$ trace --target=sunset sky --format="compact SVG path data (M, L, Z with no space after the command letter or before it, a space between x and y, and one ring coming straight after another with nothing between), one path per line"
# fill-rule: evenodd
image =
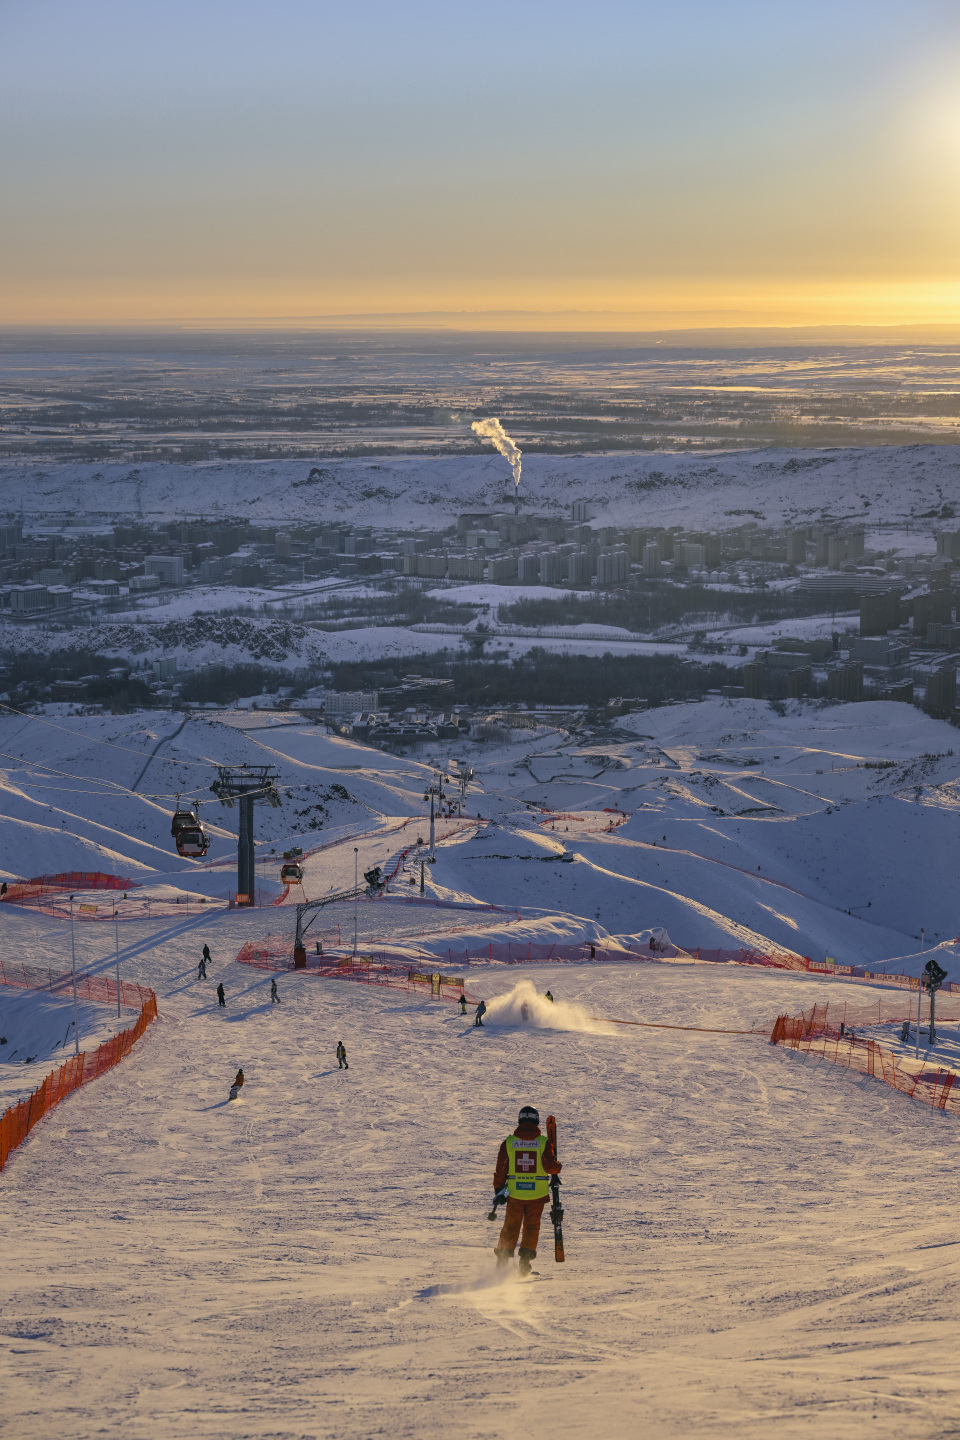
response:
M445 323L612 328L699 325L960 322L960 8L937 0L662 0L517 0L470 5L372 0L234 0L34 0L29 4L0 3L0 104L3 138L0 324L408 315Z

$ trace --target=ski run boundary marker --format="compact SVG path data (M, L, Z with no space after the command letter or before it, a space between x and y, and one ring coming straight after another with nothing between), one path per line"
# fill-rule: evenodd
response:
M135 1003L134 992L139 992L140 1012L136 1022L99 1046L96 1051L81 1052L47 1075L38 1089L0 1115L0 1172L4 1169L11 1153L23 1142L39 1120L71 1093L117 1065L132 1049L158 1015L155 993L140 986L121 984L121 1003ZM110 1000L116 1004L116 985L102 977L78 977L78 995L84 982L98 990L84 989L84 998ZM31 985L26 976L3 982L28 988L45 989L58 993L62 987L60 981L72 986L71 975L57 977L53 985L46 980ZM112 994L99 994L100 985L112 990ZM26 971L29 967L9 967L5 969Z
M797 1016L778 1015L770 1037L770 1043L820 1057L830 1062L872 1077L934 1108L960 1115L960 1086L954 1087L957 1076L954 1071L940 1067L930 1068L924 1061L897 1055L872 1038L856 1034L856 1029L907 1021L916 1024L913 1003L879 1000L875 1006L855 1010L847 1005L816 1005ZM960 1005L941 1002L937 1019L955 1024L960 1018ZM926 1007L926 1022L929 1027L930 1011L928 999Z

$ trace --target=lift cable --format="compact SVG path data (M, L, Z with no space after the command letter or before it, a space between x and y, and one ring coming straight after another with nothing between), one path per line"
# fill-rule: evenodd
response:
M5 702L0 702L0 708L9 712L48 726L69 735L75 739L80 739L135 755L140 759L144 758L144 752L91 736L81 736L67 728L40 716L21 711ZM199 767L206 767L208 762L179 760L175 763Z

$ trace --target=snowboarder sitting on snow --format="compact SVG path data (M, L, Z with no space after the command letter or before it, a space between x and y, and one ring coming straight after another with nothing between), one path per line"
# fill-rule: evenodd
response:
M219 982L217 989L218 1005L225 1008L226 1005L224 988L222 982Z
M552 1003L554 1002L554 998L551 992L548 990L545 994L545 998Z
M280 1004L276 980L272 977L271 982L271 1004Z
M485 1002L482 998L475 1010L475 1026L483 1027L483 1016L486 1012L486 1006Z
M337 1045L336 1054L338 1061L338 1068L349 1068L345 1048L341 1039Z
M459 998L459 1002L461 1009L461 1015L466 1015L467 1004L466 1000L465 995L461 994Z
M542 1213L549 1195L549 1178L562 1168L548 1139L540 1132L538 1111L529 1105L520 1109L517 1129L500 1145L494 1178L495 1198L506 1197L506 1213L496 1249L498 1267L505 1266L512 1257L519 1237L519 1268L521 1274L528 1274L536 1254Z
M242 1067L239 1068L233 1084L236 1089L242 1088L244 1081L244 1073Z

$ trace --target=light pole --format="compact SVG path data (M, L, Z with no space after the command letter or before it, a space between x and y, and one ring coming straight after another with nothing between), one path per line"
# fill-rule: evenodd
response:
M358 915L358 847L354 846L355 864L355 884L354 888L355 916L353 948L353 956L356 957L357 949Z
M917 1024L917 1030L915 1052L915 1058L919 1058L920 1021L921 1011L921 1000L923 988L920 977L918 977L918 1001ZM925 932L924 927L921 927L920 935L921 941L921 956L922 958L924 947L924 938Z
M73 907L74 897L71 893L70 898L71 944L72 973L75 1044L75 1055L79 1055L78 1009L75 958L74 914Z
M118 1020L120 1017L121 1010L120 997L120 969L118 932L118 913L116 907L116 902L114 899L115 941L115 954L116 974L117 996L117 1008Z

